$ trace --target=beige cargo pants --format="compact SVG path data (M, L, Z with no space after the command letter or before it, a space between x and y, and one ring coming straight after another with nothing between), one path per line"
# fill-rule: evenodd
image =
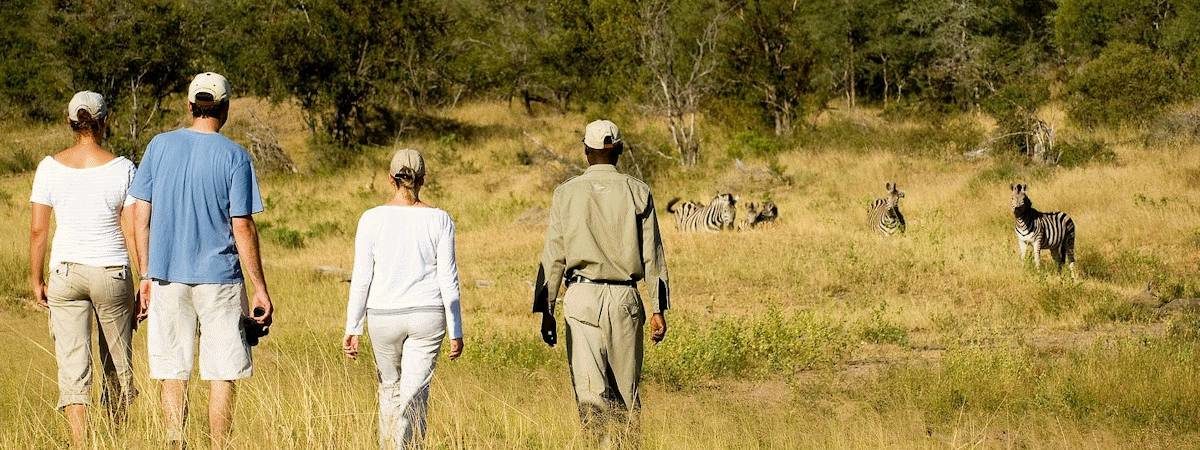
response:
M58 367L59 409L74 404L91 405L90 392L92 384L91 332L93 315L97 320L100 358L104 370L102 403L111 408L127 406L137 394L133 384L133 373L131 365L133 324L134 320L133 291L129 268L125 267L96 267L70 263L61 263L53 267L47 287L47 299L50 311L50 324Z
M638 434L637 411L640 407L639 388L643 356L643 326L646 319L640 296L634 287L576 283L567 288L564 300L567 351L575 394L584 431L601 446L622 446L627 441L636 441Z

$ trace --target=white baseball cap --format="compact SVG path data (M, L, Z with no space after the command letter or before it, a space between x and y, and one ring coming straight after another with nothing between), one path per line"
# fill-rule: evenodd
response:
M394 177L404 169L409 169L413 171L415 177L419 179L425 177L425 166L423 158L419 151L413 149L405 148L398 150L393 154L390 165L389 175Z
M612 122L608 120L596 120L586 125L584 135L583 142L588 148L597 149L603 149L608 146L617 144L621 142L620 134L617 126Z
M68 118L72 121L78 121L78 111L82 109L87 111L93 118L100 119L107 115L107 110L103 96L98 93L90 91L80 91L75 94L70 101L68 107Z
M221 102L228 99L230 90L230 86L226 78L219 74L212 72L206 72L196 75L193 79L190 84L188 92L188 100L192 103L196 103L196 95L200 93L207 93L212 95L214 101Z

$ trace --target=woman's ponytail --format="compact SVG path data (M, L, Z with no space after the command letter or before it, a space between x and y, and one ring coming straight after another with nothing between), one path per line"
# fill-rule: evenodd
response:
M98 139L102 138L104 125L102 119L94 117L88 110L81 108L76 113L77 120L70 121L70 128L76 133L83 135L88 135L94 138Z

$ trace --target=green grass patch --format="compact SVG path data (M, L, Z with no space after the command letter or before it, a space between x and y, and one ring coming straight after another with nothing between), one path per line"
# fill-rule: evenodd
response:
M952 423L964 413L1007 414L1018 416L1037 412L1115 426L1164 428L1184 432L1200 430L1200 379L1200 357L1193 342L1123 340L1098 342L1093 346L1060 354L1041 354L1029 348L957 348L949 350L940 364L916 363L891 369L869 388L868 400L880 411L916 409L924 413L927 420L940 424Z
M682 389L695 386L699 381L730 377L758 377L791 373L800 370L828 367L845 359L853 345L852 335L843 325L818 318L809 313L786 314L776 311L771 311L755 317L738 319L722 319L703 325L685 321L673 323L670 337L659 346L649 349L646 361L646 373L649 378L662 383L673 389Z

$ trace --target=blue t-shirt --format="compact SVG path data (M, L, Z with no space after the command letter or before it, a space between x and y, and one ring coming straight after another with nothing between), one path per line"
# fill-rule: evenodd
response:
M243 277L232 232L231 218L259 213L263 208L260 192L249 155L241 146L219 133L204 133L184 128L156 135L148 145L129 191L130 196L152 203L149 244L149 277L158 280L194 284L240 282Z

